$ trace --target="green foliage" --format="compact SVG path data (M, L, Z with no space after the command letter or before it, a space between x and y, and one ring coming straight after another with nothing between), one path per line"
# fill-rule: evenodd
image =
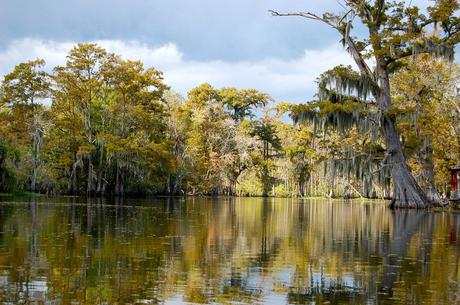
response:
M22 166L17 167L14 161L6 159L4 162L10 164L9 168L5 167L4 179L12 181L9 185L14 185L31 190L33 193L36 189L36 185L41 163L41 149L43 137L46 127L46 123L44 117L46 113L42 103L50 94L50 89L51 83L50 76L42 70L45 64L43 60L38 59L17 65L12 72L6 75L1 87L1 104L4 108L0 110L1 112L0 122L4 119L3 129L1 132L10 143L15 141L15 150L19 151Z
M420 185L425 185L429 182L435 184L438 189L445 191L445 186L450 177L449 169L457 165L460 159L459 153L460 149L459 108L459 100L455 93L460 73L458 65L434 58L427 55L419 55L416 61L407 62L404 68L394 75L392 80L395 105L392 110L392 114L398 118L398 125L404 140L405 153L410 159L410 164L420 181ZM431 162L435 172L429 173L427 167Z
M259 92L254 89L247 89L239 90L235 88L222 88L218 93L220 101L224 104L226 108L230 110L232 116L235 120L240 121L246 117L253 117L252 109L266 106L268 102L272 101L271 97L267 94Z
M410 208L424 208L440 204L440 200L433 200L427 197L414 178L407 165L395 116L400 112L395 107L392 99L390 78L392 73L403 67L407 58L412 58L420 54L428 54L452 60L454 47L460 40L459 18L456 13L460 7L457 0L437 0L427 8L427 14L423 13L419 8L405 1L365 0L352 0L343 2L344 13L326 13L321 16L309 12L285 13L271 12L275 16L299 16L307 19L319 21L336 30L341 37L343 45L350 54L359 70L359 73L350 73L346 67L338 67L321 75L324 81L320 81L319 100L335 103L348 99L344 96L353 92L357 101L367 105L367 91L373 97L375 105L372 118L368 115L358 119L334 107L327 107L327 116L318 115L317 111L308 110L294 115L294 119L304 121L320 121L322 130L327 125L331 125L343 134L346 129L357 128L359 133L374 133L373 142L377 141L376 135L380 134L384 142L387 153L382 161L383 166L390 167L393 181L392 207ZM353 35L353 30L356 25L366 27L365 35ZM334 88L326 88L332 84ZM379 128L379 133L373 132Z
M49 75L41 69L45 66L45 61L41 59L34 60L19 64L15 67L13 71L5 76L2 85L2 99L11 107L18 105L25 105L33 107L38 106L41 100L47 98L49 94L50 85L49 80Z
M18 181L18 175L17 164L19 160L19 151L14 148L11 144L5 142L0 144L0 192L9 192L17 190L20 186L20 181Z
M70 51L65 65L54 68L51 76L43 71L44 62L40 60L19 64L1 85L0 112L0 193L35 189L47 194L159 194L278 196L334 196L341 195L373 197L390 195L388 169L381 166L386 150L380 131L382 117L395 118L402 133L405 154L412 157L410 165L417 172L423 168L415 157L426 143L425 138L433 138L437 186L445 184L448 167L452 165L456 157L452 151L458 148L458 100L445 94L451 89L445 80L454 78L442 65L433 62L417 65L401 60L398 73L394 75L393 103L383 110L372 98L373 79L346 66L339 66L323 73L318 79L317 100L301 105L280 103L271 108L266 107L272 100L269 95L252 89L216 88L206 83L191 89L186 99L173 92L163 81L162 73L137 61L125 60L93 44L79 44ZM443 142L435 138L437 130L450 130L441 134L451 140ZM431 13L439 19L450 11L447 5L443 10ZM288 112L296 124L287 124L280 118ZM40 102L48 98L52 104L48 107ZM425 71L434 71L428 76Z

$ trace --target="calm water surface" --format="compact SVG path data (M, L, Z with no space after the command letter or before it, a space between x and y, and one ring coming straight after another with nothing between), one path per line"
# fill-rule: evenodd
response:
M393 212L387 209L384 202L349 202L318 200L252 199L167 199L102 201L64 198L15 199L6 197L0 200L0 303L5 304L373 304L460 304L459 240L460 214L455 211L418 211Z

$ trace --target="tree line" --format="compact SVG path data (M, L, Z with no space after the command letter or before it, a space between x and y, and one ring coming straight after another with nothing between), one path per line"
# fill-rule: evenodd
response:
M39 59L19 64L4 79L1 86L0 147L0 192L23 190L53 194L121 195L126 193L137 194L234 194L238 193L267 195L273 177L269 174L272 159L280 154L281 144L272 119L255 119L254 108L265 106L271 99L267 94L251 89L222 88L217 90L207 83L190 90L187 100L170 90L163 80L162 73L154 68L145 68L141 62L126 60L93 44L79 44L69 51L65 65L52 68L52 73L45 72L45 62ZM256 183L262 183L264 187L237 187L239 176L250 170Z
M391 196L391 173L381 166L386 150L384 141L379 133L375 104L361 102L337 87L337 79L359 80L359 73L348 67L340 66L324 72L318 79L318 100L298 105L274 102L269 95L253 89L215 88L206 83L192 89L185 98L171 90L164 82L161 72L152 68L145 68L141 62L125 60L93 44L79 44L69 51L65 65L56 67L49 73L45 72L45 62L39 59L19 64L4 79L1 87L0 136L0 192L27 190L49 194L100 195L140 194L286 196L309 196L386 198ZM458 80L458 68L455 64L421 54L416 61L408 61L405 67L392 76L392 95L397 104L392 110L398 118L398 126L402 136L405 155L420 184L427 192L433 188L444 194L448 192L448 168L457 162L460 145L459 114L459 100L455 93L455 85ZM286 115L290 116L296 124L289 123Z

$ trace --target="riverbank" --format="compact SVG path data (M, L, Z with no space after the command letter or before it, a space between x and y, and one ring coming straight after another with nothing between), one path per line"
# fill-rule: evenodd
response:
M0 193L0 197L33 197L46 196L44 195L39 193L23 191L20 191L16 192Z

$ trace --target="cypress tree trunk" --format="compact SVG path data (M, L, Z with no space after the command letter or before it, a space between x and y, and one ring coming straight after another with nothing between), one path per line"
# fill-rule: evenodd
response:
M434 167L433 158L433 151L432 142L431 138L426 138L423 143L422 148L420 152L420 157L422 164L422 176L423 186L428 199L433 205L444 205L445 203L439 194L436 188Z
M36 184L38 173L38 167L40 164L40 152L42 136L42 132L40 128L40 119L39 115L35 115L33 119L33 123L32 146L32 155L33 153L32 162L32 168L30 191L35 192L36 190Z
M88 196L92 195L93 191L93 171L93 167L91 155L89 155L88 158L88 166L87 183L87 194Z
M417 183L406 163L406 159L403 154L398 131L397 131L395 118L383 114L382 125L383 133L387 150L387 155L385 158L385 163L391 167L391 173L393 180L393 192L390 208L428 208L433 206L423 191Z
M304 197L305 195L305 184L303 179L299 179L298 184L298 194L300 197Z
M264 140L263 143L264 146L263 151L264 163L262 171L262 182L263 186L262 195L263 197L267 197L270 191L269 178L269 173L268 166L266 162L268 159L268 142Z
M71 171L69 179L68 189L68 193L72 195L75 195L77 192L77 158L76 153L74 150L73 157L73 162Z
M6 171L5 167L6 155L6 150L4 147L0 147L0 191L6 191Z
M176 175L174 181L174 183L172 189L172 194L181 194L185 192L182 192L182 184L181 180L178 175Z
M107 186L106 179L106 174L107 170L105 166L101 169L98 178L98 180L96 192L99 195L105 195L106 187Z
M99 171L97 179L97 184L96 193L99 195L103 195L105 194L106 182L105 183L106 179L107 166L104 161L104 148L102 147L100 152L99 161L99 165L98 167Z
M114 194L117 196L121 196L124 194L123 177L123 173L120 165L118 160L117 159L116 166L116 177Z
M397 129L395 116L388 113L392 106L389 76L386 65L380 60L377 65L378 73L378 82L380 85L378 89L373 91L374 96L382 113L381 126L387 152L383 162L385 166L389 166L391 170L391 174L393 181L393 192L390 208L428 208L433 206L423 191L417 183L406 163L406 159L402 151L400 139L400 135Z
M169 196L171 196L173 191L173 189L171 176L169 173L168 178L166 185L166 191Z
M38 172L37 174L38 162L39 162L38 157L39 152L38 151L38 145L37 140L35 135L34 134L33 141L33 151L32 170L31 181L30 190L33 192L37 191L36 190L36 183Z

